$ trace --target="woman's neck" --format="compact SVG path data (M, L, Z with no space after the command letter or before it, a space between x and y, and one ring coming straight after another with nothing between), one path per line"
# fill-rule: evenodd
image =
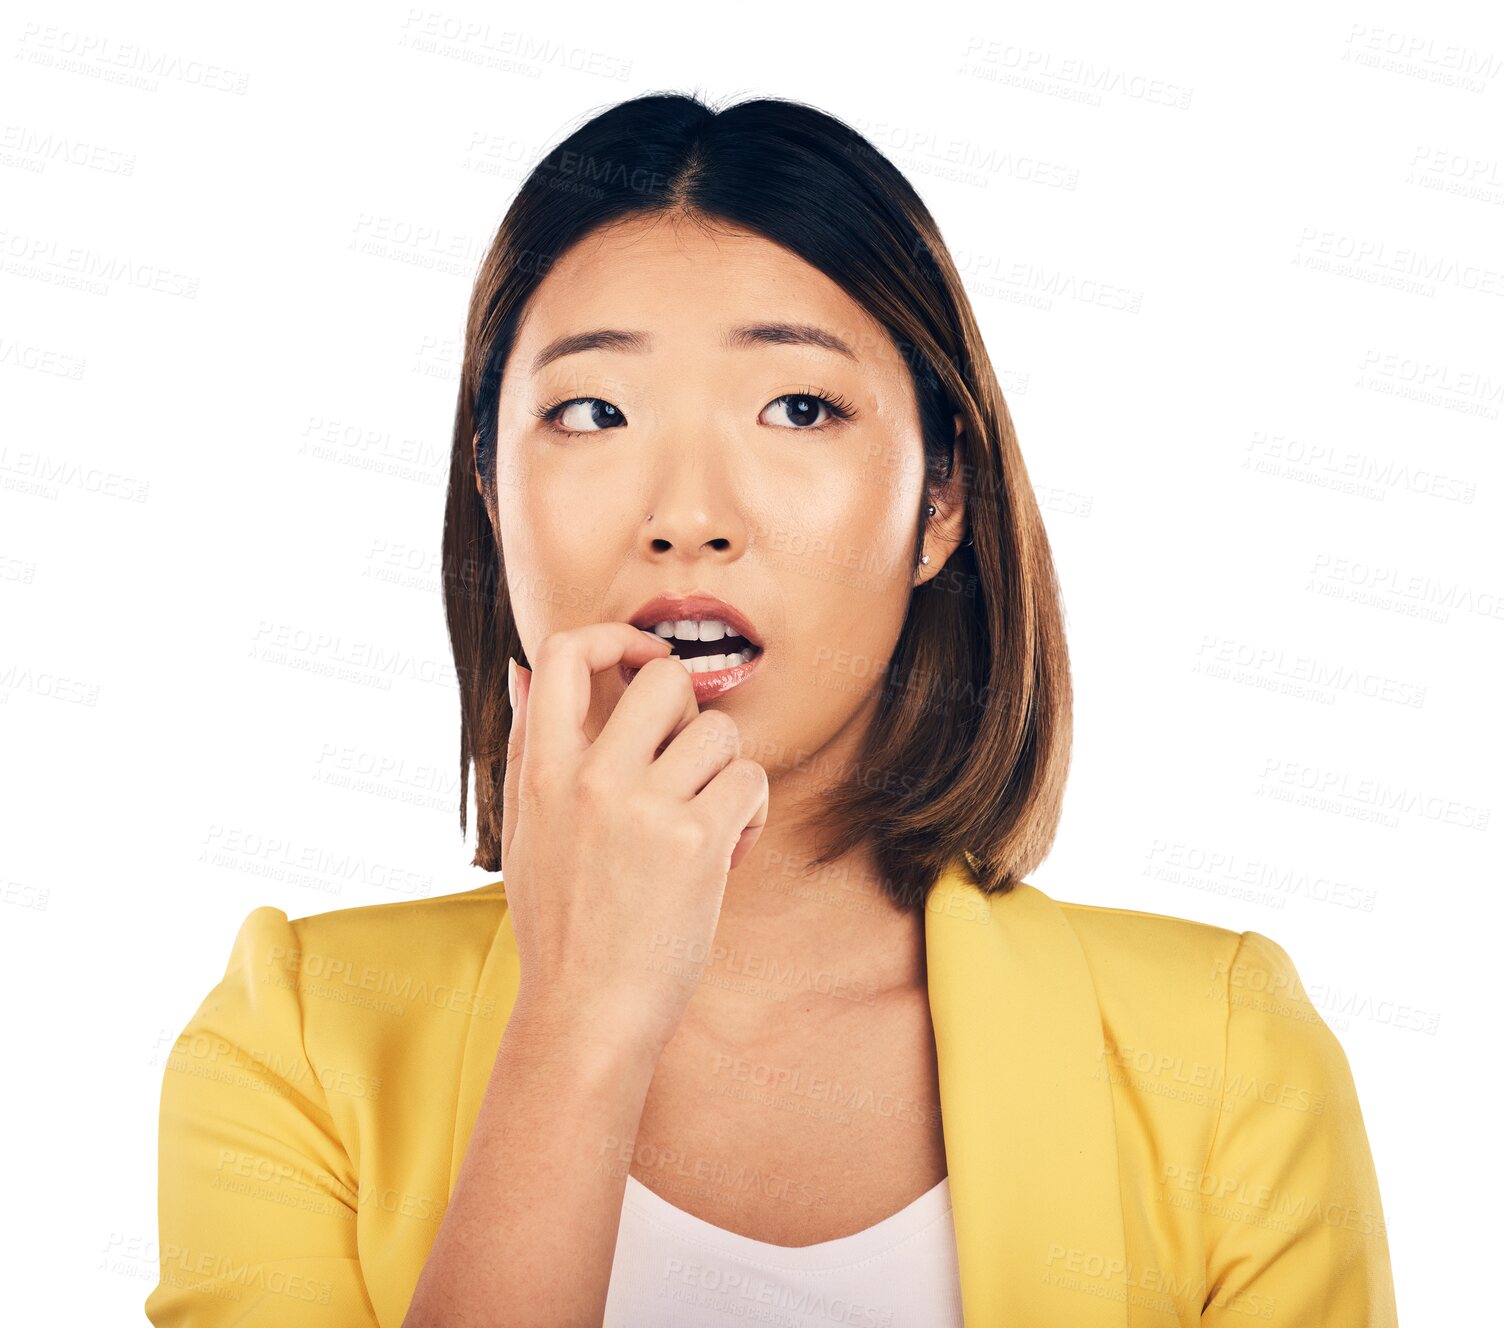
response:
M843 1012L914 992L925 985L923 912L903 910L888 897L865 844L826 868L810 871L813 846L794 842L779 829L776 801L770 801L770 820L746 858L730 873L711 952L676 957L702 970L691 1010L695 1021L734 1040L753 1038L796 1012L802 1015Z

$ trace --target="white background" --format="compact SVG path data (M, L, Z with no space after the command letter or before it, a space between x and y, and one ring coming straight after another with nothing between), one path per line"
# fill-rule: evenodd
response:
M1064 583L1077 697L1073 777L1054 853L1030 880L1055 898L1166 913L1271 935L1287 949L1352 1062L1382 1186L1403 1322L1467 1322L1495 1266L1498 871L1504 375L1504 27L1484 4L926 6L920 13L810 7L489 6L443 5L12 6L0 27L0 399L0 720L4 969L10 1005L7 1201L13 1322L135 1322L155 1276L156 1100L170 1043L222 971L241 919L264 903L295 916L483 885L457 830L458 706L439 593L439 536L464 312L473 272L521 178L547 147L594 110L646 90L794 97L846 119L891 156L929 203L963 273L1022 439Z

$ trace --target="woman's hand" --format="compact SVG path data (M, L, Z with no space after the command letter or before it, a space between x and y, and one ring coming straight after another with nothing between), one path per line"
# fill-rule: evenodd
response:
M661 639L624 622L604 622L552 633L540 644L534 672L515 664L515 695L503 795L503 879L519 950L520 976L517 1005L535 1019L566 1021L571 1029L613 1041L633 1038L654 1059L672 1037L694 990L718 922L728 871L743 859L767 822L769 785L762 765L739 756L739 730L722 710L699 711L688 671ZM583 732L594 675L623 663L640 668L593 745Z

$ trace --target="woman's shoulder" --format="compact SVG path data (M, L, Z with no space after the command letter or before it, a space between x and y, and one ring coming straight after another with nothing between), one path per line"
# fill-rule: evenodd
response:
M444 894L369 903L302 915L274 905L258 905L242 920L236 946L286 945L289 935L305 950L384 950L393 948L409 954L429 952L457 958L475 949L483 959L507 905L500 879L472 889Z
M1152 973L1161 982L1173 976L1221 989L1225 1002L1231 988L1265 989L1273 996L1309 1004L1292 956L1277 939L1255 929L1235 929L1180 916L1112 906L1057 901L1095 972L1120 972L1132 978Z
M1159 969L1177 959L1228 984L1267 982L1305 1000L1292 956L1276 938L1255 929L1239 930L1184 917L1116 907L1063 902L1059 903L1088 956Z
M473 1012L479 980L507 905L500 880L468 890L434 896L377 902L291 917L283 907L262 904L245 915L232 946L221 990L253 989L271 983L295 993L307 1029L348 1030L351 1020L364 1028L371 1019L423 1010ZM410 1028L424 1021L408 1018L394 1022Z
M1235 1001L1241 975L1256 967L1265 981L1292 994L1299 992L1299 980L1289 956L1277 942L1257 931L1234 929L1186 917L1123 907L1057 901L1082 951L1104 1013L1125 1038L1165 1048L1185 1039L1205 1047L1208 1055L1216 1054L1225 1039L1230 1001Z
M1340 1079L1346 1072L1345 1057L1338 1041L1305 988L1295 961L1279 941L1255 929L1238 930L1183 917L1127 908L1057 901L1082 949L1105 1016L1123 1035L1163 1049L1183 1038L1217 1048L1225 1056L1229 1040L1243 1038L1276 1048L1287 1058L1307 1057L1320 1065L1322 1076Z
M284 917L302 940L317 942L380 943L391 940L405 946L429 943L436 949L451 950L454 945L476 940L488 948L507 904L502 883L499 879L469 890L445 894L370 903L289 918L281 908L271 911Z
M1123 907L1056 900L1091 962L1131 969L1151 968L1162 973L1167 965L1187 966L1198 971L1209 965L1220 974L1250 933L1186 917Z

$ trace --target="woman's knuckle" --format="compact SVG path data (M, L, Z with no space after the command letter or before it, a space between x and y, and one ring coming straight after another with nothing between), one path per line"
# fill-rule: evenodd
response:
M683 858L696 858L705 852L709 841L708 829L694 816L682 816L668 829L673 852Z
M581 762L576 774L575 785L577 795L584 801L593 805L600 805L610 801L616 792L614 780L610 771L599 762L587 759Z

